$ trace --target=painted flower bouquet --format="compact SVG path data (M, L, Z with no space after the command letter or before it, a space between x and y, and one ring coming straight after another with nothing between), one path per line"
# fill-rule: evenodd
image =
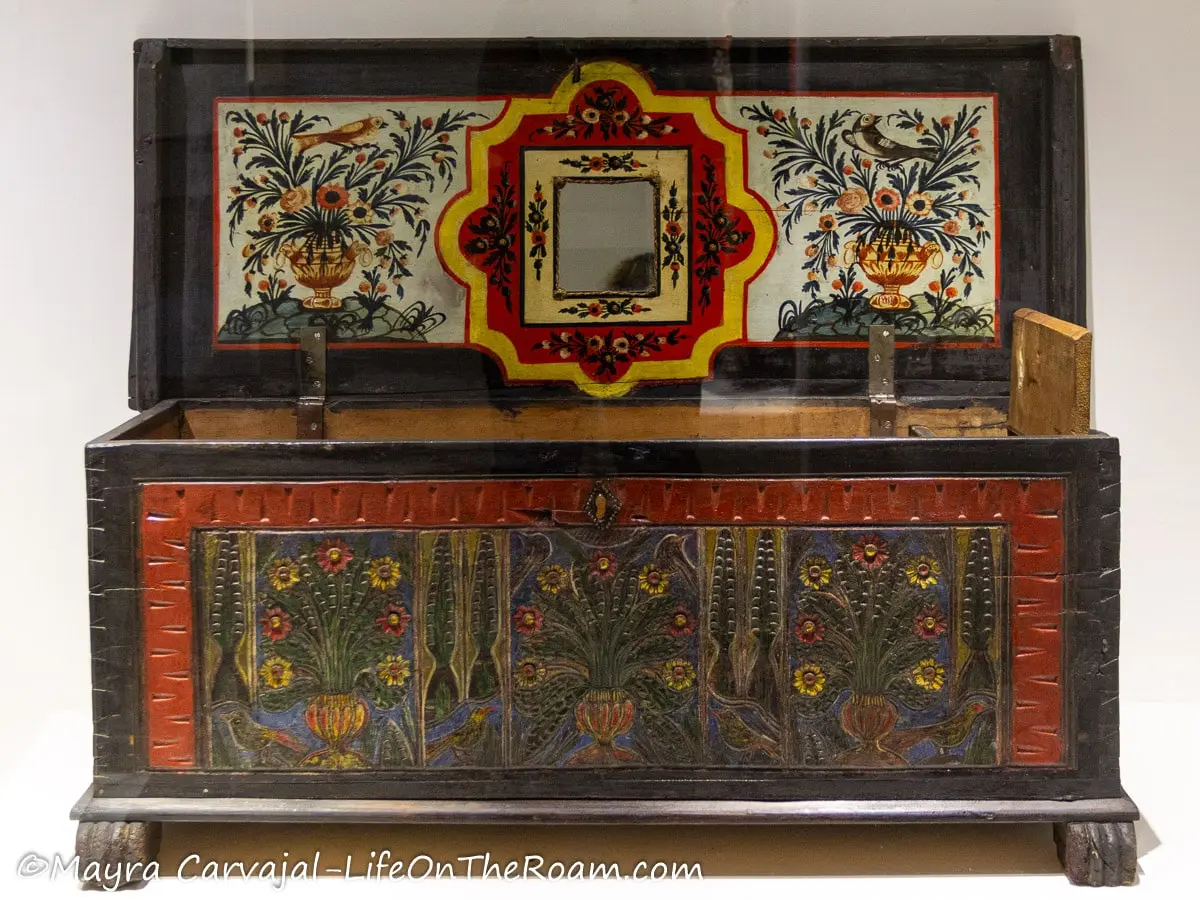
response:
M390 710L406 702L412 685L410 617L408 600L400 592L402 568L411 562L388 556L365 557L340 538L327 538L292 556L273 556L262 563L261 576L267 588L260 604L259 704L267 711L281 712L305 702L305 720L310 730L329 745L305 758L301 764L335 768L355 767L363 763L361 754L347 747L365 728L372 709Z
M519 638L514 665L515 706L527 723L523 740L528 758L559 757L568 751L571 764L603 765L637 761L643 754L614 743L639 723L644 750L657 758L671 759L692 744L671 715L686 705L695 693L696 679L694 634L697 622L688 602L687 576L660 560L662 555L628 553L622 561L611 549L599 548L589 558L576 554L569 563L543 565L532 578L531 595L514 608L512 630ZM581 734L591 738L591 743L571 752Z
M361 337L379 330L385 317L392 332L402 325L418 340L445 318L418 301L401 313L391 305L404 300L404 281L412 276L411 261L424 252L432 225L424 214L430 190L449 188L458 160L450 138L479 113L446 110L437 117L409 118L398 109L334 127L325 116L275 109L268 112L232 110L225 117L235 142L230 152L240 175L229 189L226 208L230 244L245 234L241 253L247 298L257 296L258 305L233 312L224 326L228 334L268 333L273 316L297 315L296 328L306 324L333 325L335 337ZM349 296L333 294L359 270L358 291Z
M796 705L802 715L812 715L842 700L840 716L843 730L856 741L864 762L891 761L884 743L898 720L897 701L911 710L922 710L943 699L947 685L946 614L933 588L943 577L942 561L928 552L910 553L875 534L865 534L850 542L844 538L834 560L816 553L800 560L798 578L803 588L796 602L792 636L793 658L792 684Z
M978 280L984 278L983 251L991 239L988 210L981 204L979 167L984 149L979 132L986 108L963 106L956 114L933 118L914 108L883 117L841 109L814 121L764 102L740 110L767 142L773 184L786 239L793 243L796 229L816 216L816 227L802 235L805 245L803 292L810 298L803 305L789 300L780 307L780 339L807 333L858 334L875 322L891 322L902 332L929 331L934 334L988 333L994 324L992 312L968 301ZM925 289L916 299L900 291L926 278ZM908 135L908 144L883 135L884 126L892 135ZM870 293L865 282L873 282L880 290Z

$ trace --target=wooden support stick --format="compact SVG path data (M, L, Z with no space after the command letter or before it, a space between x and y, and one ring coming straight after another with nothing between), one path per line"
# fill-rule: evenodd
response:
M1087 434L1090 428L1091 367L1092 335L1088 329L1029 309L1020 309L1014 313L1009 429L1016 434L1029 436Z

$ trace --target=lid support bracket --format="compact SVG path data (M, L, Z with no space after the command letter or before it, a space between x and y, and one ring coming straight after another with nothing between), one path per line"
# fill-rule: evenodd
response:
M894 437L896 432L896 422L897 402L895 392L895 347L894 328L889 325L871 325L869 329L868 356L868 394L870 421L870 433L872 437Z
M302 328L299 333L298 374L298 399L296 411L297 439L323 439L325 435L325 414L327 359L327 329L323 327Z

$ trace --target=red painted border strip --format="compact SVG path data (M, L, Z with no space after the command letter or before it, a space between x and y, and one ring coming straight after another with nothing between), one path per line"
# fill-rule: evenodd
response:
M1061 479L750 479L722 480L650 478L607 481L622 502L617 522L645 524L828 524L1007 523L1011 533L1010 589L1012 658L1011 764L1056 766L1064 761L1063 711L1064 483ZM192 605L189 548L194 527L483 527L528 525L537 511L561 511L560 521L579 514L595 482L589 479L548 479L533 481L475 481L147 484L142 487L140 546L148 763L153 768L188 768L196 766Z

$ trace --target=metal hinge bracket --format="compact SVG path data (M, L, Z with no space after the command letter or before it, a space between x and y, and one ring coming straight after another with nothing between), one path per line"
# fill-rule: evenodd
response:
M299 336L298 371L298 399L296 411L297 439L323 439L325 435L325 404L327 388L327 329L322 327L301 328Z
M871 325L869 329L868 355L869 359L868 378L868 394L871 436L895 436L897 404L895 389L895 347L894 328L889 325Z

